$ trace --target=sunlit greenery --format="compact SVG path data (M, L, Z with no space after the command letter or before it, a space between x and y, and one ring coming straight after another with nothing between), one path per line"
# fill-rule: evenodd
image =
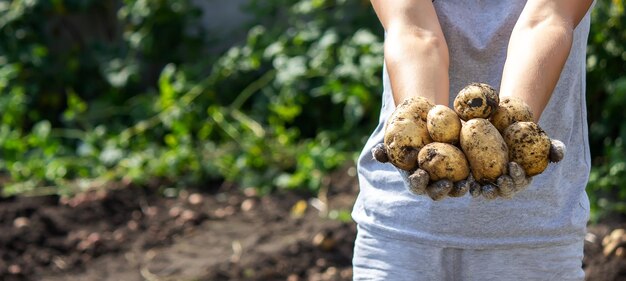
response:
M315 191L327 183L328 172L354 158L377 121L380 104L382 55L382 31L368 1L326 0L252 0L245 9L252 15L246 39L216 55L214 46L223 38L215 38L198 24L202 12L187 0L126 0L122 1L64 0L44 1L0 1L0 166L4 195L26 192L75 192L91 186L100 186L110 182L160 185L166 187L200 186L214 180L226 180L267 192L280 187ZM593 167L589 190L594 210L626 212L626 154L623 142L626 137L625 106L626 102L625 50L626 34L623 1L606 1L597 2L589 44L588 101Z
M624 2L620 0L598 1L593 14L591 35L589 40L588 63L587 99L589 114L590 139L593 162L591 175L588 190L591 200L595 218L608 212L626 213L626 146L624 142L626 138L626 110L626 58L626 14L624 10Z
M172 0L124 1L119 8L116 1L58 1L16 1L0 3L0 110L3 121L0 130L1 168L6 174L4 195L45 188L54 192L68 192L112 181L177 186L200 185L210 180L223 179L267 191L277 188L303 188L315 191L322 185L328 172L353 158L378 115L382 45L369 3L350 1L251 1L248 8L254 16L246 41L216 57L205 52L217 38L210 38L198 23L200 12L187 1Z

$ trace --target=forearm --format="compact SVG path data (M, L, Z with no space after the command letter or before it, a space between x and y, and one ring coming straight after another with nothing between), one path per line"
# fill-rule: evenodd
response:
M516 96L522 98L531 108L537 123L555 88L570 51L573 39L573 30L558 23L543 22L533 26L516 27L512 34L507 52L507 57L503 73L500 91L500 96Z
M415 96L422 96L438 104L448 105L449 93L449 80L448 76L449 58L447 45L443 36L413 32L405 30L389 30L385 42L385 61L390 78L395 103L398 104L408 97Z
M500 96L516 96L522 98L533 110L535 121L538 121L552 94L559 80L561 72L567 60L573 41L574 30L586 13L594 0L528 0L512 32L507 51L507 57L504 68L500 88Z
M447 45L433 5L431 0L372 0L372 5L386 32L385 43L385 61L391 84L395 103L398 104L408 97L415 96L422 96L438 104L448 105L449 86L448 73L449 58Z

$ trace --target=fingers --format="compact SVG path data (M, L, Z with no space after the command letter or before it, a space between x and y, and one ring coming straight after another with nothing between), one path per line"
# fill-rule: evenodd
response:
M450 192L453 188L453 183L449 180L439 180L428 186L426 190L429 196L432 200L437 201L442 199L446 197Z
M417 169L414 173L408 176L409 188L409 190L413 193L417 195L421 195L426 194L427 184L428 186L429 181L429 177L428 173L424 170L420 169Z
M501 197L509 199L517 192L515 183L513 177L508 175L503 175L498 178L495 184L489 183L482 186L478 183L473 180L470 175L471 182L470 191L473 197L478 197L481 195L488 200L492 200ZM511 162L514 166L513 169L516 178L520 179L518 183L528 182L524 172L521 168L517 163Z
M509 174L500 176L495 183L490 183L483 185L475 181L471 173L466 180L462 180L455 183L449 180L440 180L431 183L429 175L424 169L418 169L411 173L398 168L410 192L417 195L423 195L427 194L431 199L436 201L441 200L446 197L461 197L469 192L472 197L476 198L482 196L488 200L492 200L501 197L509 199L513 197L514 194L523 190L531 183L532 177L527 177L522 167L518 164L511 161L508 165Z
M487 184L483 186L482 185L481 193L486 199L491 200L496 199L499 195L499 193L497 187L491 184Z
M440 180L428 185L429 181L429 175L425 170L417 169L416 171L408 176L409 190L416 195L428 194L430 198L436 201L443 199L447 196L454 197L462 197L469 191L469 181L463 180L453 184L451 180Z
M453 197L462 197L468 192L470 184L466 179L453 184L451 180L440 180L428 185L430 180L428 173L422 169L418 169L412 173L399 169L398 169L408 186L409 191L414 194L419 195L427 194L432 199L436 201L440 200L448 196Z
M513 180L510 176L506 175L501 175L497 180L495 184L486 184L480 187L480 194L488 200L492 200L500 197L508 199L512 198L517 191L513 182Z
M383 143L379 143L373 147L371 151L372 153L373 158L379 162L384 163L390 162L389 161L389 160L385 145Z
M502 175L497 179L497 183L496 184L498 187L500 196L501 196L508 199L512 198L513 194L515 193L515 189L514 185L513 180L510 176L506 175Z
M469 190L470 189L470 185L468 181L466 180L462 180L453 184L453 187L448 196L453 197L461 197L465 195Z
M526 177L524 181L524 184L516 185L515 186L515 192L517 193L522 191L528 188L532 182L532 177Z
M526 184L526 174L522 167L518 164L515 162L509 162L508 167L509 175L512 179L515 186Z
M566 147L564 143L559 140L553 139L551 139L551 142L549 154L549 158L550 162L554 162L555 163L560 161L564 158L566 150Z
M508 166L509 176L511 177L513 184L513 189L514 193L516 193L525 190L530 184L533 179L531 177L527 177L525 172L522 167L518 164L514 162L509 162Z
M524 190L530 185L532 178L530 177L526 177L526 173L520 165L514 162L508 163L509 173L510 174L499 176L495 184L487 184L481 187L481 193L486 199L491 200L500 197L508 199L512 198L514 194Z
M483 186L475 181L471 173L467 179L453 183L448 180L440 180L429 185L430 178L426 171L419 169L412 173L405 171L401 171L405 182L411 192L417 195L422 195L427 194L434 200L440 200L447 196L454 197L461 197L469 192L472 197L476 198L482 195L487 199L493 199L500 197L511 199L513 195L526 189L532 183L532 177L527 177L523 168L517 162L508 162L508 175L503 175L499 177L495 183L487 184ZM549 161L555 163L560 161L564 158L566 151L566 147L564 143L556 139L551 139L549 155ZM373 158L382 163L390 162L386 147L383 143L378 143L372 148L371 152ZM417 150L409 150L404 155L404 162L415 162L417 158Z
M508 162L508 175L503 175L499 177L495 183L487 184L483 186L475 181L471 173L466 180L462 180L454 183L448 180L442 180L429 184L430 178L427 172L421 169L417 169L413 173L399 169L405 182L410 192L417 195L422 195L427 194L434 200L441 200L447 196L454 197L461 197L469 192L472 197L476 198L482 196L489 200L501 197L511 199L515 193L525 190L530 184L533 178L525 176L527 175L521 166L515 162ZM561 161L565 153L565 146L560 140L552 139L550 150L550 161L555 162ZM373 158L382 163L389 162L386 146L382 143L374 145L371 151ZM408 151L405 157L410 158L415 158L416 151Z
M482 188L479 183L477 183L473 177L473 176L470 172L470 174L467 180L469 185L469 191L472 197L476 198L480 196L481 194L481 190Z

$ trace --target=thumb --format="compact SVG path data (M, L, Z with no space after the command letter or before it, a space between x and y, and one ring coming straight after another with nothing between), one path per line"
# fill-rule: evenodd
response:
M555 163L560 161L564 158L566 151L566 147L564 143L559 140L555 139L551 139L551 142L549 154L549 158L550 162L554 162Z

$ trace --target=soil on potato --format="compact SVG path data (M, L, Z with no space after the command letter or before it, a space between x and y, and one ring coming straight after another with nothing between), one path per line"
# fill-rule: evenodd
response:
M329 189L318 197L292 192L284 192L262 197L249 190L241 190L225 184L217 184L198 192L184 191L173 197L165 197L155 190L135 187L88 192L69 199L53 196L8 198L0 199L0 280L40 280L59 281L86 280L90 281L105 280L125 281L146 280L352 280L351 259L356 229L348 216L358 190L353 167L346 167L325 181ZM584 266L588 280L626 280L626 258L603 255L601 240L616 227L624 228L623 220L613 220L608 224L591 225L585 248Z

